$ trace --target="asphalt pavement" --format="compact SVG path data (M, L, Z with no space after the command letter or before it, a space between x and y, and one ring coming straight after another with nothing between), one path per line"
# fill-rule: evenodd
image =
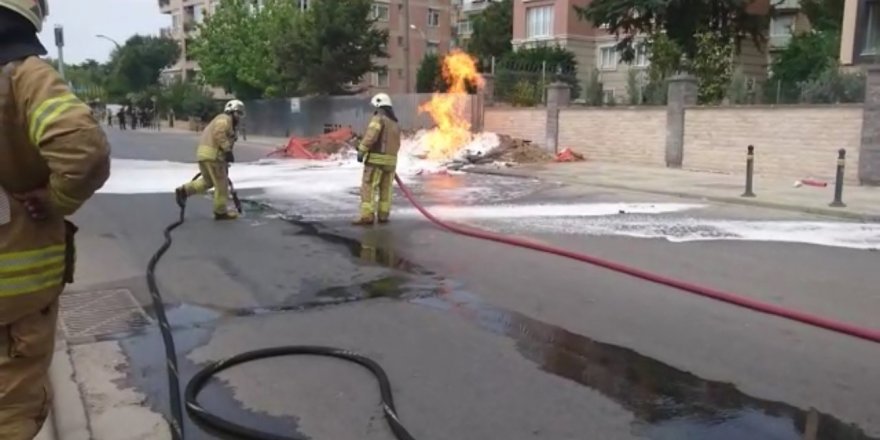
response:
M246 215L237 222L214 223L208 198L193 198L173 246L157 270L186 379L209 362L258 348L285 345L331 345L356 351L377 360L389 373L400 417L417 439L880 439L880 348L875 344L742 309L561 258L450 234L422 220L398 194L392 224L356 230L346 222L356 213L358 176L328 171L323 181L319 169L306 180L290 179L294 190L244 189ZM409 178L420 199L457 221L589 253L646 269L861 325L880 328L880 253L872 250L872 226L759 208L684 201L670 197L494 176L438 174ZM101 193L78 214L80 266L77 283L66 292L63 329L73 368L72 378L86 414L83 438L117 440L170 438L162 415L168 414L165 360L143 274L167 224L178 215L170 187L163 193ZM337 440L394 438L384 423L376 383L366 371L340 361L311 358L266 360L225 372L201 396L208 410L278 434ZM124 178L129 160L184 162L194 164L194 135L109 131L114 150L114 178ZM243 143L237 146L238 168L266 156L267 146ZM224 438L189 422L188 439ZM345 188L340 191L309 193L309 185ZM568 212L571 207L594 213L582 217Z

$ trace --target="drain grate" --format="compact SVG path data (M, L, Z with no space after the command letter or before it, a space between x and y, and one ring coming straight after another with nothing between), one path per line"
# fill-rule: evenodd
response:
M61 327L67 339L72 342L95 339L104 336L135 331L151 325L150 319L127 288L62 294L60 298Z

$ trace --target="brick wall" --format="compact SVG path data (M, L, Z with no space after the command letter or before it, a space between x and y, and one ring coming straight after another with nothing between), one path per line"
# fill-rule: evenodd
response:
M535 143L542 145L546 143L546 127L547 113L545 108L502 108L495 107L486 109L484 116L484 130L486 131L509 135L515 137L530 140Z
M605 108L573 107L560 111L559 144L560 149L571 148L586 155L589 160L663 166L665 162L666 107L631 107Z
M854 182L857 178L858 158L862 121L862 105L843 105L838 106L788 106L784 107L752 106L717 108L691 108L686 110L684 141L684 167L691 169L741 173L745 168L745 149L750 143L756 147L755 169L757 174L796 178L814 177L834 180L837 150L845 147L847 151L847 179Z

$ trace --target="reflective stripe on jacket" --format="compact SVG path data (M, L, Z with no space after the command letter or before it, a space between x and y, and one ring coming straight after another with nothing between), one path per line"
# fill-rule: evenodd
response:
M232 116L222 113L214 118L206 127L201 136L197 150L197 160L202 161L211 161L224 160L225 153L231 151L233 144L233 138L235 134L235 128Z
M397 156L400 148L401 138L399 123L379 112L376 112L369 122L367 129L361 142L358 149L365 153L369 153L366 160L367 164L379 166L391 167L395 167L397 162Z
M66 84L50 65L36 57L4 65L0 71L0 297L7 297L59 288L71 275L73 260L72 225L65 222L64 217L72 214L103 185L109 176L109 145L89 107L72 94ZM48 190L48 219L34 221L13 194L24 193L41 189Z

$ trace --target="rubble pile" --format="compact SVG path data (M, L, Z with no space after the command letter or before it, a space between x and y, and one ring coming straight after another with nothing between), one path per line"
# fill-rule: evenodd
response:
M540 163L552 161L555 156L530 141L501 134L497 136L497 144L491 148L479 148L473 149L467 148L447 166L451 169L460 169L468 165L481 165L502 163L507 164Z

